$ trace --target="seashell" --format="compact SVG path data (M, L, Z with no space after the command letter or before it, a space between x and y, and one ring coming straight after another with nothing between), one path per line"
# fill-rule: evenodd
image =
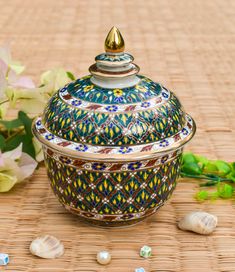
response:
M62 243L56 237L49 235L43 235L45 236L38 237L34 240L31 243L30 247L30 251L32 254L42 258L53 259L62 256L64 253L64 247Z
M195 211L197 212L192 212L188 214L183 218L179 221L178 226L180 229L185 230L192 231L200 234L204 234L204 235L212 233L215 229L217 225L217 221L218 221L216 216L205 212L199 211Z

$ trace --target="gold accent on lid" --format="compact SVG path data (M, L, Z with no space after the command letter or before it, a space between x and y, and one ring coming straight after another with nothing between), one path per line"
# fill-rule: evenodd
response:
M125 47L125 43L123 38L119 30L119 29L114 26L113 26L109 32L106 38L105 43L105 51L107 52L114 53L118 53L123 52Z

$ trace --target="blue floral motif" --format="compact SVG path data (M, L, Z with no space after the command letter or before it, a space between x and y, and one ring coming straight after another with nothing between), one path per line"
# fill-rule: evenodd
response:
M167 92L162 92L162 95L165 99L169 98L169 94L165 93Z
M92 169L95 170L100 170L101 171L105 169L106 168L105 164L101 163L93 163L92 165Z
M143 102L143 99L149 98L154 96L160 94L161 90L162 90L160 85L151 81L151 80L140 75L137 76L141 79L140 83L134 86L120 89L108 89L97 86L93 87L91 80L91 75L88 76L81 78L69 84L65 87L68 93L74 98L76 98L91 102L98 103L107 104L107 106L113 104L124 104L128 102L132 102L135 103L139 102ZM112 94L107 95L107 92L111 90Z
M49 141L54 139L54 135L52 134L48 134L44 137L48 140L49 140Z
M67 89L66 87L65 87L61 89L60 92L64 93Z
M188 130L185 128L183 128L182 131L183 135L188 135Z
M130 170L134 170L139 169L142 165L142 163L140 162L132 162L134 163L130 163L128 166L129 171Z
M110 105L105 108L105 109L110 112L114 112L118 110L118 107L114 105Z
M115 102L119 102L119 103L123 102L124 99L121 95L120 97L116 97L114 100Z
M140 105L142 106L140 107L147 108L150 106L150 102L144 102Z
M80 100L73 100L71 104L74 106L78 106L82 104L82 101Z
M89 148L87 146L83 144L79 144L75 149L78 151L84 152Z
M78 94L79 97L82 98L85 96L85 92L84 91L80 91Z
M72 160L66 157L61 156L60 159L60 161L64 163L69 164L73 161Z
M36 123L37 126L41 126L41 120L38 120Z
M130 147L123 146L122 148L121 146L118 152L123 154L130 153L133 149Z
M64 118L70 118L70 114L71 113L68 112L64 113Z
M115 125L111 122L109 125L110 128L113 128L114 126Z
M152 95L152 94L149 90L144 93L145 97L148 97Z
M169 145L169 142L168 141L164 139L164 140L161 141L159 145L162 147L165 147Z
M167 155L163 156L161 159L161 163L165 163L168 159L169 156Z

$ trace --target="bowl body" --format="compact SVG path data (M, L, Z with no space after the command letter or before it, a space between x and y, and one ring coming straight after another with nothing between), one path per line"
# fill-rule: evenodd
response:
M182 148L167 154L146 160L112 163L114 162L100 162L84 160L77 158L66 156L48 147L44 146L44 150L45 162L52 189L62 205L71 212L94 224L104 226L122 226L136 223L151 215L157 211L169 197L175 188L177 178L180 172Z
M49 100L41 117L34 121L33 133L43 145L46 165L52 188L61 203L71 212L94 224L105 226L120 226L132 224L142 220L156 211L170 196L176 185L176 180L180 173L181 159L183 147L194 135L196 128L194 121L184 110L179 100L175 94L160 84L139 73L139 66L133 63L134 58L128 53L123 52L124 48L123 38L117 28L112 28L107 37L106 52L99 55L95 58L95 63L89 67L90 74L84 77L76 79L60 89Z

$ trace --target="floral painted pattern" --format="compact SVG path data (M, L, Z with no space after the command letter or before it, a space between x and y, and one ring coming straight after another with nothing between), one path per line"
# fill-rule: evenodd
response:
M106 167L104 163L93 163L92 165L92 169L95 170L100 170L100 171L105 169Z
M91 79L91 76L87 76L79 79L69 84L59 92L68 92L74 99L78 98L88 102L107 104L118 104L137 103L152 97L152 98L160 94L161 90L160 84L154 82L143 76L139 75L137 76L141 79L139 83L135 86L121 89L108 89L102 88L98 86L94 86L90 79Z
M76 147L77 152L78 151L85 152L88 148L86 145L80 144Z
M132 171L139 169L141 167L142 163L140 162L132 162L134 163L130 163L128 166L128 169L130 170L134 170Z
M120 147L119 151L121 154L125 154L130 153L133 149L131 147L123 146L124 147Z
M119 97L120 97L124 94L123 93L122 89L115 89L113 90L114 96Z
M188 115L186 115L186 123L184 127L188 132L187 136L183 132L183 128L175 134L171 136L166 139L158 141L151 143L135 145L131 146L132 150L128 151L133 154L136 152L155 151L162 151L163 148L178 144L183 140L186 142L190 140L190 137L192 137L195 131L195 124L192 118ZM44 138L51 143L56 150L56 146L63 146L67 149L72 151L76 149L81 147L81 143L77 142L69 141L65 139L55 135L50 134L46 127L40 122L41 118L36 121L34 128L33 126L33 131L42 138ZM120 147L116 146L109 146L109 147L102 145L98 145L100 146L94 145L86 144L84 149L88 153L92 153L93 155L98 154L110 154L112 157L112 154L120 154L120 150L121 146ZM83 141L84 138L80 139ZM40 125L37 124L40 123ZM107 141L106 144L107 146Z
M117 111L118 107L114 105L109 105L111 106L108 106L107 105L106 110L110 112L114 112Z
M82 103L82 101L80 100L74 100L70 103L74 106L80 106Z
M97 56L96 55L95 61L99 62L100 61L111 62L115 62L126 61L128 64L128 62L132 62L134 59L131 54L125 53L116 55L112 55L105 53L103 53L101 54Z
M165 147L169 145L169 141L165 139L159 142L161 143L160 144L159 143L160 147Z
M49 140L49 141L54 139L55 138L53 134L48 134L44 137L48 140Z

